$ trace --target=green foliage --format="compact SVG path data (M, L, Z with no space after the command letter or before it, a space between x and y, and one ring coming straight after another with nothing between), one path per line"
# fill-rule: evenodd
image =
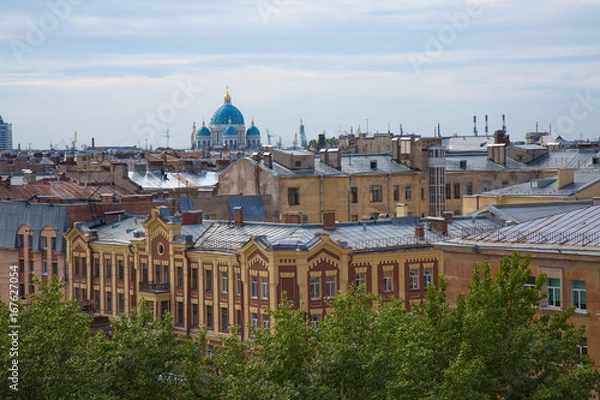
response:
M315 356L315 331L307 321L303 310L294 309L284 294L284 298L277 310L267 310L271 320L278 321L272 329L252 329L252 338L243 342L238 337L236 329L231 336L224 339L224 347L218 348L215 357L215 363L221 373L224 394L226 399L306 399L315 398L311 393L310 385L311 371Z
M18 392L11 392L7 398L35 399L60 399L86 397L94 390L93 360L87 344L89 338L91 318L79 310L78 304L74 301L65 301L62 291L63 285L54 275L47 284L36 282L38 289L31 297L28 305L20 304L18 316L18 353L19 379ZM7 315L3 311L1 323L3 327L11 324L5 319Z
M178 375L174 373L174 366L182 360L183 350L181 341L174 333L171 317L167 312L161 319L153 320L152 312L146 307L146 303L142 301L137 309L133 310L130 314L123 314L111 320L114 331L112 339L108 339L100 333L95 336L92 345L98 350L99 366L98 375L103 383L102 392L110 397L134 399L169 399L175 396L180 385Z
M585 329L569 322L573 309L542 315L538 314L545 277L540 275L534 288L524 286L530 277L529 259L516 253L504 259L494 276L489 262L473 265L473 277L467 293L459 295L453 308L448 305L445 280L441 276L437 288L429 286L426 301L407 310L401 300L386 302L359 286L337 296L329 302L330 311L316 328L304 310L296 309L285 297L276 310L265 310L274 324L268 329L253 329L250 340L241 341L236 327L223 341L224 346L216 349L212 361L206 356L206 333L201 329L196 339L181 339L175 335L170 315L155 321L143 301L137 310L110 320L115 334L110 339L100 334L90 337L90 317L81 312L76 302L64 300L59 282L54 279L46 284L38 282L38 290L28 305L19 308L19 393L8 391L6 385L0 386L0 397L28 399L187 399L226 400L245 399L324 400L381 399L507 399L551 400L584 398L592 389L598 389L599 376L590 358L578 350L584 343ZM6 372L9 365L8 346L9 308L0 303L1 365Z

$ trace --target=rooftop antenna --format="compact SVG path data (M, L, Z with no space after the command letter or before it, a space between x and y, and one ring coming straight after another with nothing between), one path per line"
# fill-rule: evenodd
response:
M474 136L478 136L477 125L477 119L476 115L473 116L474 128L473 130Z
M162 135L167 138L167 146L165 147L169 148L169 140L171 136L169 132L169 129L168 128L164 130L165 134L166 135Z

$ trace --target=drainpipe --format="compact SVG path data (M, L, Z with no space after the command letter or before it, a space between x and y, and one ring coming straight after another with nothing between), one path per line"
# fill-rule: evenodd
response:
M324 209L324 179L323 175L320 175L320 208L319 212L321 220L321 224L323 222L322 217L322 216Z

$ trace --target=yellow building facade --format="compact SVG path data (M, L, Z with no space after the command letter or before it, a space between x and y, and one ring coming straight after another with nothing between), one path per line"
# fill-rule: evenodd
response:
M219 335L227 334L232 326L239 325L241 338L248 338L250 326L268 327L271 323L265 309L276 309L285 291L289 300L307 311L307 317L316 324L328 311L328 299L338 292L345 292L352 284L364 284L367 290L378 294L388 300L393 297L405 299L407 306L424 298L428 285L437 283L438 276L443 273L443 253L432 248L430 233L423 237L415 236L416 219L400 223L383 222L364 224L335 224L335 215L326 212L325 219L329 226L243 222L243 210L236 210L235 222L202 221L201 212L171 217L166 208L155 209L147 220L135 217L124 217L120 220L92 230L77 224L65 234L67 250L67 298L78 300L84 309L97 316L115 316L145 302L157 317L167 310L172 314L176 331L183 335L194 335L202 325L207 328L209 343L219 344Z

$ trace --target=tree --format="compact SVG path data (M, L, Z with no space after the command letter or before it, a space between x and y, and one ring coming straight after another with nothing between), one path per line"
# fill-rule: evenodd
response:
M252 338L243 342L238 339L235 328L230 337L224 339L224 346L216 350L215 363L221 373L224 395L226 399L307 399L318 398L312 392L310 384L313 363L315 356L315 330L307 320L303 309L294 309L284 293L278 310L266 310L271 319L278 322L271 328L252 328Z
M92 345L98 353L97 374L102 384L102 392L107 398L148 399L170 399L175 397L181 389L180 375L176 374L174 368L182 360L183 350L181 339L175 335L171 317L169 313L163 314L162 318L153 320L152 312L147 308L145 301L141 301L138 307L129 314L123 314L111 319L112 328L114 332L112 338L108 338L100 333L95 336Z
M6 305L2 305L1 324L3 330L10 325L18 325L18 369L18 392L1 392L4 398L41 399L91 398L95 387L93 354L88 347L91 319L88 315L82 313L76 301L65 301L62 290L63 284L54 275L47 284L36 280L37 291L31 295L27 305L20 303L17 324L11 323L6 312ZM4 347L5 331L2 335L3 345L2 371L8 370L4 356L9 352ZM2 391L8 385L2 384ZM4 383L9 381L4 378Z

